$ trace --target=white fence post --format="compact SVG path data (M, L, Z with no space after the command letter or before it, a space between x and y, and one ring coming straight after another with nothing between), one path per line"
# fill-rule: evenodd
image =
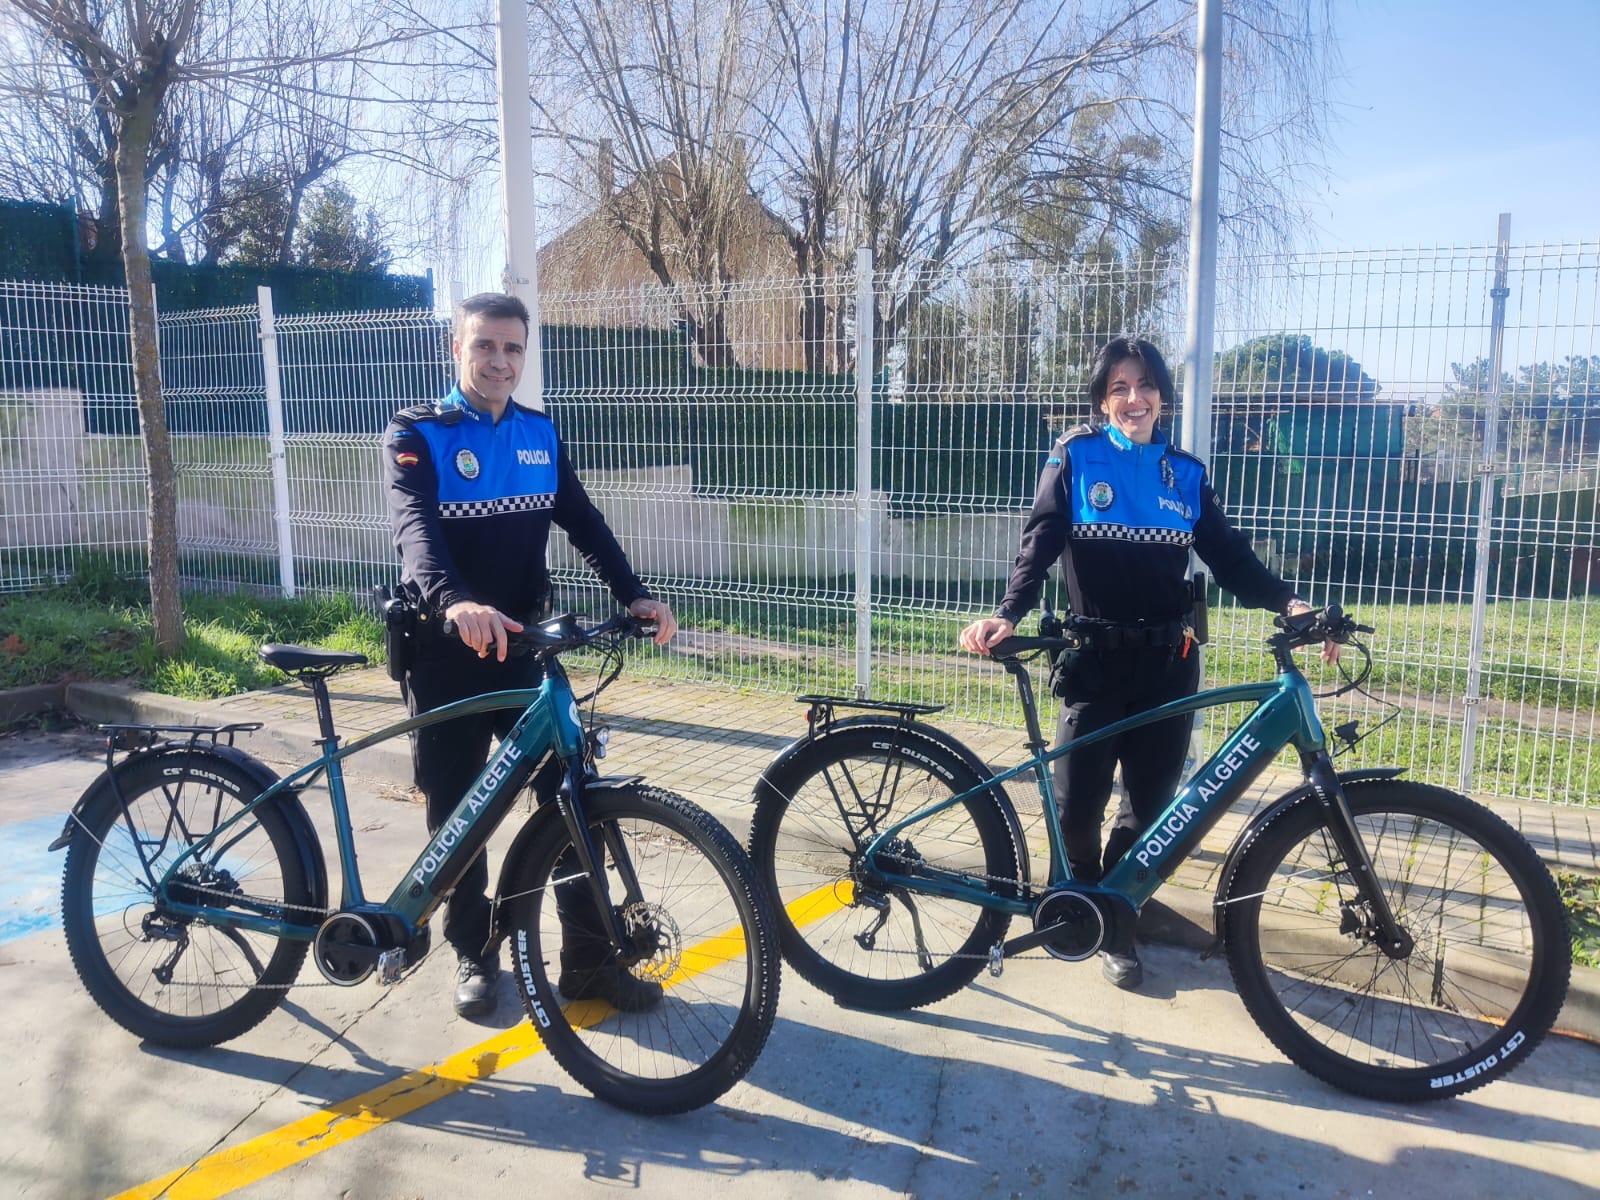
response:
M1502 353L1505 327L1510 223L1510 213L1499 214L1494 282L1490 293L1492 300L1488 369L1490 378L1484 421L1483 451L1479 466L1479 505L1474 570L1472 616L1468 658L1459 785L1461 791L1469 794L1473 786L1476 738L1479 722L1490 554L1497 490L1498 419L1501 395Z
M856 256L857 287L856 308L856 466L855 527L856 692L858 700L871 696L872 626L872 583L874 536L873 487L873 400L875 332L875 301L873 285L873 256L871 248L861 247Z
M286 598L293 598L296 593L291 512L286 456L285 431L280 370L271 287L259 286L258 291L259 329L268 420L269 452L273 484L273 508L278 544L281 589Z

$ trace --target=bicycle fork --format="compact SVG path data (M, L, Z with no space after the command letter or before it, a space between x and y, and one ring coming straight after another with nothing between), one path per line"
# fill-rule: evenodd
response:
M1327 753L1317 753L1307 765L1307 775L1346 869L1354 879L1358 895L1371 911L1372 941L1392 960L1405 960L1414 949L1414 939L1399 923L1377 878L1374 866ZM1357 932L1347 909L1340 930L1347 933Z
M580 871L588 877L588 886L603 930L626 965L640 956L634 940L618 917L617 907L612 904L603 869L605 853L609 853L623 884L624 907L643 902L642 890L622 837L614 824L608 824L601 833L605 848L603 853L592 835L583 808L582 799L586 766L582 757L576 757L568 764L566 796L558 796L559 810L571 836Z

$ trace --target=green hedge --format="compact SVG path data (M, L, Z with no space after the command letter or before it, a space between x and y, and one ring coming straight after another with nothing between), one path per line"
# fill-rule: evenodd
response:
M0 199L0 280L14 280L80 282L76 218L71 209L19 200Z
M272 286L276 313L285 314L433 307L432 277L334 271L292 266L197 265L158 258L151 265L158 306L165 312L254 304L258 285ZM125 279L120 256L84 252L78 238L78 216L71 208L17 200L0 200L0 280L23 280L121 287Z

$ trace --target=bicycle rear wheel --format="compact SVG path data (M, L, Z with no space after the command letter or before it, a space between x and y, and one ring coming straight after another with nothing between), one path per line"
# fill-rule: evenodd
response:
M568 1000L559 991L564 932L556 904L556 884L572 885L573 842L564 823L551 821L512 868L505 897L514 973L534 1027L557 1062L592 1094L623 1109L652 1114L682 1113L714 1101L747 1073L768 1038L777 1008L780 960L770 906L743 851L725 828L688 800L657 788L640 786L601 792L584 800L595 846L622 846L624 862L604 848L607 892L642 955L635 961L620 960L608 942L605 969L622 970L664 989L660 1001L646 1012L623 1012L600 998ZM637 876L640 899L626 903L625 870Z
M896 1011L930 1004L964 987L984 968L989 950L1004 938L1010 915L972 903L900 887L875 885L862 867L862 852L879 833L918 810L980 786L983 779L948 746L914 727L859 724L837 727L774 765L761 779L750 839L750 854L776 903L784 957L803 977L844 1005L878 1011ZM1000 800L991 791L981 793L907 829L890 851L902 874L957 881L1004 896L1016 895L1021 851Z
M155 901L153 890L182 852L234 815L260 792L256 781L229 759L200 753L139 759L115 768L126 809L107 786L84 806L68 847L62 886L63 929L74 966L91 996L111 1018L138 1037L181 1049L216 1045L252 1029L280 1003L304 960L309 943L173 915ZM312 918L314 897L289 822L271 802L259 807L181 869L168 888L192 902L305 922Z
M1244 853L1226 893L1225 937L1231 971L1246 1007L1268 1038L1296 1064L1332 1085L1359 1095L1401 1101L1439 1099L1470 1091L1520 1064L1551 1028L1566 996L1571 964L1564 908L1548 871L1525 840L1493 813L1457 794L1407 781L1349 783L1344 789L1383 893L1415 947L1405 959L1391 959L1372 941L1373 922L1318 806L1312 799L1288 809L1261 830Z

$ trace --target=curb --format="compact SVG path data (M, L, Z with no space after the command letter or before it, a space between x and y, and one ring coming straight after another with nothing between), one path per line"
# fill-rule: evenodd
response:
M0 690L0 726L41 713L66 708L66 684L45 684Z
M236 722L252 722L260 718L231 707L226 701L198 702L106 683L67 684L64 707L86 723L151 723L224 725ZM279 769L299 768L322 754L319 730L312 723L280 719L266 721L260 729L239 735L239 746ZM346 775L410 789L415 783L408 744L402 738L373 746L345 762Z

